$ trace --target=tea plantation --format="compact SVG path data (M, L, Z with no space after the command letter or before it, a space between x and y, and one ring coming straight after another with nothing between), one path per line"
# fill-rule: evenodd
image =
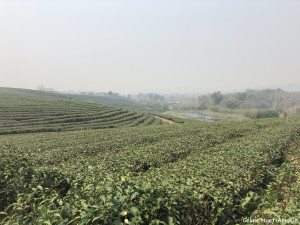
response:
M0 224L243 224L244 218L298 218L299 188L299 169L300 117L290 118L216 122L212 123L201 122L155 126L123 127L117 129L75 130L75 122L68 129L77 131L0 135ZM20 116L26 115L27 124L30 117L38 123L44 121L35 110L30 111L26 106ZM82 109L83 119L87 113L98 112L97 106L84 103L84 107L78 105L77 110ZM19 120L13 120L11 128L1 127L2 132L22 129ZM57 108L65 106L64 101L51 113L46 113L49 118L61 110ZM113 108L101 106L102 111ZM79 113L73 107L69 112Z
M95 104L66 97L63 95L54 94L38 91L8 88L0 88L0 134L32 133L43 132L53 132L77 130L97 129L123 127L142 126L147 126L153 124L160 124L161 120L157 119L152 115L148 114L100 104Z

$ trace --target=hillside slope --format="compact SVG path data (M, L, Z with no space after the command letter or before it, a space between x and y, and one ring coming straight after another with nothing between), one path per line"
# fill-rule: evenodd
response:
M151 112L156 110L152 110L146 107L142 104L136 101L120 96L95 96L89 95L69 94L64 94L64 96L76 99L93 103L98 103L106 105L134 110L146 112Z
M5 88L0 88L0 134L43 132L50 132L92 129L108 128L143 125L160 124L161 120L154 118L154 116L147 113L138 112L125 109L77 100L61 95L37 91L21 89Z

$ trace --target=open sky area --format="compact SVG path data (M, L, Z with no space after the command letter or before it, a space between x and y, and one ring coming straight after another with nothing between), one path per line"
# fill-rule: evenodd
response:
M58 90L105 91L111 91L124 94L144 92L171 93L181 93L223 91L237 91L249 88L281 88L291 91L300 91L300 0L180 0L150 0L146 1L130 0L50 0L0 0L0 87L11 87L35 89L40 85Z

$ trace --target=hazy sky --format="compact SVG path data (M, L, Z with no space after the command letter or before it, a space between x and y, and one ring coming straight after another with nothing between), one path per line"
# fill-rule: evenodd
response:
M34 89L41 85L59 90L110 91L122 93L155 92L161 93L188 92L231 91L252 88L278 87L300 91L300 0L183 0L179 1L175 0L76 0L0 0L0 86L15 87Z

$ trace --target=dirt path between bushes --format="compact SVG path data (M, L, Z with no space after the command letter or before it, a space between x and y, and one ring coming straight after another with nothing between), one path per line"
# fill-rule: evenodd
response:
M162 117L155 115L154 116L154 117L162 120L162 122L166 122L170 124L172 124L177 123L171 120L166 119Z

